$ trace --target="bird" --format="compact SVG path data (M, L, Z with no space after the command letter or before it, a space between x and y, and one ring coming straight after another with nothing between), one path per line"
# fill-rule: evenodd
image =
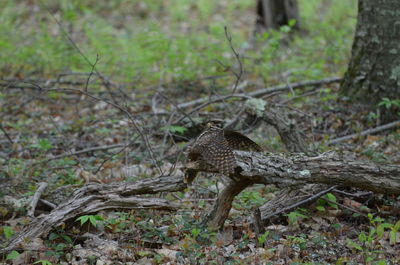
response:
M221 173L228 176L235 173L236 161L233 150L252 151L262 152L262 148L256 143L244 135L236 131L225 129L223 129L213 125L212 123L208 123L205 131L199 135L189 150L188 155L188 160L193 161L201 160L213 166Z

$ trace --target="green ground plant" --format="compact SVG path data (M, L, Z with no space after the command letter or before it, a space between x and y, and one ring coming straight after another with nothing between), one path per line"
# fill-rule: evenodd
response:
M352 249L356 250L362 254L365 262L369 264L372 262L377 265L386 264L385 260L381 260L378 255L384 253L383 247L384 241L388 241L392 245L398 243L397 234L400 228L400 220L395 223L396 224L385 222L385 220L379 217L375 217L371 214L368 214L370 225L368 233L362 232L358 235L358 237L356 241L347 238L347 246ZM385 239L384 236L388 236Z
M82 1L41 1L33 4L37 10L33 17L31 11L32 6L23 1L6 0L0 14L0 62L0 69L4 76L17 74L28 75L33 72L46 76L65 71L87 72L91 69L62 30L68 29L70 37L93 64L97 54L101 57L97 65L100 71L120 81L134 81L142 85L158 83L160 79L167 81L196 80L200 77L226 75L225 70L217 61L229 66L235 64L226 41L223 27L231 25L238 19L245 20L239 15L254 8L253 0L234 1L224 4L206 0L198 1L167 0L161 4L157 1L110 1L100 4L90 0ZM258 40L265 43L259 51L249 53L244 62L247 71L264 77L265 82L276 82L278 76L291 69L290 81L308 78L320 78L329 74L342 73L348 56L355 19L346 19L354 14L355 1L337 1L333 4L315 0L309 1L301 0L300 4L302 24L308 36L304 38L301 34L295 34L290 37L291 49L287 49L282 40L287 38L295 21L275 32L266 34ZM248 40L253 21L245 21L248 28L230 29L235 47L243 48L249 45ZM105 9L112 13L121 12L120 17L114 20L105 19ZM325 11L322 15L314 15L321 8ZM191 31L185 30L185 25L191 25ZM61 23L63 29L57 24L55 18Z

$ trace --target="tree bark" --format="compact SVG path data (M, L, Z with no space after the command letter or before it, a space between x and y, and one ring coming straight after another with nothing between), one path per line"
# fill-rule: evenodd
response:
M278 203L278 208L287 207L296 202L311 196L304 196L303 187L307 184L306 192L314 194L322 191L331 186L354 187L385 194L400 194L400 165L382 164L377 164L370 161L359 161L352 158L338 156L333 152L324 153L317 156L307 156L303 154L282 155L270 154L265 154L253 152L235 151L238 168L236 176L230 176L234 179L239 179L239 181L231 183L222 191L217 200L212 211L206 216L206 223L213 229L222 228L228 213L231 208L232 199L241 191L247 187L254 184L274 184L278 186L285 187L286 194L279 193L277 200L274 200L274 207L269 203L261 208L262 217L266 218L271 213L276 211ZM187 166L190 170L208 172L217 172L217 170L209 165L197 160L196 162L190 162ZM308 184L327 184L325 185L307 185Z
M183 178L179 177L162 177L142 180L134 183L116 183L108 185L104 184L90 184L78 189L62 204L47 215L43 215L38 218L33 220L26 228L13 237L6 247L0 251L6 252L15 249L18 245L37 237L49 231L63 222L81 215L89 214L108 209L147 209L170 210L177 210L180 206L165 199L155 198L143 198L135 195L151 194L168 191L168 192L181 191L185 189L187 185L183 182Z
M292 188L291 196L297 196L294 188L299 188L309 183L335 185L360 188L386 194L400 194L400 165L392 165L378 164L368 161L359 161L349 158L337 156L332 152L314 156L306 156L302 154L292 155L282 155L266 154L251 152L235 151L238 168L235 178L240 181L230 183L220 195L213 210L206 219L206 223L214 229L222 227L228 215L234 197L245 188L256 183L277 185ZM53 227L65 221L81 215L94 213L101 210L110 209L151 209L176 210L180 205L162 199L137 197L137 195L164 192L182 191L187 187L182 177L163 177L143 180L133 183L117 183L109 185L101 184L90 184L75 191L67 201L60 205L49 214L40 217L31 222L25 229L16 235L2 251L8 252L27 240L38 237L47 232ZM198 161L189 163L188 168L199 171L216 172L213 168ZM279 204L282 208L288 206L284 197ZM262 209L262 216L268 215L268 210ZM312 191L317 192L319 188Z
M303 154L294 154L288 155L278 154L266 154L254 152L234 151L236 157L238 168L240 172L232 177L242 180L246 179L250 180L252 184L275 184L279 186L290 187L294 188L308 184L326 184L332 186L336 185L341 186L358 188L384 194L400 194L400 165L386 164L378 164L371 161L361 161L348 157L336 155L334 151L321 154L317 156L307 156ZM195 169L201 171L214 172L217 170L208 165L197 162L188 165L191 169Z
M376 105L385 97L392 100L400 98L400 49L399 45L400 35L400 1L396 0L359 0L358 11L358 18L352 50L352 54L348 69L342 82L340 92L343 96L348 96L352 101L368 105L373 111ZM385 121L394 120L400 108L393 107L388 110L382 107L383 116Z
M229 214L233 200L239 193L253 183L246 179L235 182L230 182L224 189L219 196L212 211L204 218L203 223L213 230L215 230L222 227Z
M293 28L298 30L300 27L299 15L297 1L295 0L257 0L257 11L256 32L261 32L270 29L278 29L284 25L288 25L289 21L292 19L296 20L296 23Z

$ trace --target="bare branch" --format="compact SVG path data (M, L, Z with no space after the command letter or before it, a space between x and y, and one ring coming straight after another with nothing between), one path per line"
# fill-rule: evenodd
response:
M399 126L400 126L400 120L383 125L363 131L359 133L352 134L347 136L340 137L335 139L329 140L327 144L330 145L345 141L353 139L353 138L371 134L379 132L385 130L395 128Z
M136 122L131 113L125 108L117 104L106 99L100 98L84 91L78 89L66 88L61 88L59 89L46 89L46 91L56 91L66 93L70 92L75 93L82 94L87 96L98 101L101 101L106 103L123 112L128 117L135 129L141 137L146 146L154 165L159 171L162 176L163 172L158 163L154 155L154 153L146 135L147 134L144 134L139 126Z
M48 183L44 182L40 182L39 184L38 182L38 187L33 197L32 198L31 202L28 208L28 211L27 216L30 217L34 217L34 213L38 202L41 196L41 195L44 191L48 185Z
M275 212L271 214L263 216L262 219L265 220L269 219L280 214L289 212L303 205L305 205L315 201L319 198L336 188L336 186L333 186L329 188L312 195L305 199L297 202L293 204L283 208L281 208Z
M238 87L239 82L243 74L243 65L239 54L235 49L233 46L232 39L232 37L228 31L228 30L227 26L224 26L224 29L226 38L228 41L230 48L232 51L238 63L239 69L239 73L236 73L236 72L232 70L232 73L235 75L236 79L236 80L233 86L232 93L233 94L235 93Z
M86 81L85 87L84 91L85 90L86 93L88 91L88 87L90 79L93 74L93 72L99 60L99 54L97 54L96 57L95 63L93 64L90 72L88 77Z
M4 128L2 124L0 122L0 129L4 134L8 140L11 144L14 144L13 140L11 138L7 132Z
M183 103L179 104L178 107L182 109L187 108L201 104L206 102L210 100L214 102L218 102L228 99L226 98L231 98L235 97L239 98L260 97L269 94L277 92L281 92L286 91L290 89L290 87L294 89L299 88L309 87L313 87L321 85L335 83L339 82L343 79L339 77L330 77L332 78L327 78L319 80L310 80L296 83L292 83L265 88L250 92L245 94L243 93L237 93L225 96L206 97Z

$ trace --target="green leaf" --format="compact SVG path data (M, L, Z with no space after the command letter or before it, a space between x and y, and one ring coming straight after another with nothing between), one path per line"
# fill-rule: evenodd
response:
M90 216L89 219L90 223L95 227L97 226L97 220L95 216Z
M296 19L290 19L288 22L288 26L292 27L296 25L297 22Z
M372 257L367 257L366 260L366 262L370 262L374 260L374 258Z
M75 219L78 221L80 221L81 225L85 224L88 220L93 226L97 226L97 221L103 221L104 219L99 215L85 215Z
M337 202L337 198L331 193L327 193L326 196L328 200L335 202Z
M8 226L4 226L3 229L4 234L6 239L12 238L10 237L12 236L14 232L12 228L13 227Z
M191 230L192 235L195 237L197 237L200 233L200 229L194 228Z
M89 216L87 215L79 217L75 220L80 221L81 226L82 225L86 223L89 219Z
M386 229L391 229L393 226L393 224L387 223L382 223L377 226L377 235L380 240L383 236L385 228Z
M373 222L373 215L370 213L367 214L369 220L371 221L369 222Z
M397 243L397 231L393 230L391 230L389 234L389 238L390 238L389 240L391 245L393 245Z
M258 236L258 240L259 244L264 244L269 234L269 231L266 231L264 234L259 237Z
M291 27L286 25L280 27L280 31L284 33L289 33L291 31Z
M46 260L40 260L33 263L34 264L48 265L52 265L52 263L50 261Z
M376 234L376 230L373 226L370 230L369 235L368 233L367 241L369 245L371 245L374 239L374 235Z
M31 145L32 148L36 148L42 150L42 151L46 151L52 149L53 147L53 146L49 140L45 138L46 139L39 139L38 143L34 144Z
M59 236L59 235L55 233L50 233L49 238L49 240L54 240L60 237Z
M172 133L178 133L182 134L186 132L187 130L187 128L179 126L175 126L171 125L172 126L166 126L159 128L164 131L168 131Z
M14 250L12 251L8 254L6 258L7 260L11 260L15 259L19 257L20 253L18 253L18 252Z
M367 238L366 234L363 232L361 232L358 237L359 241L362 242L366 242Z
M72 238L70 236L66 235L61 235L61 236L66 242L71 243L73 242Z
M48 92L48 94L49 98L54 99L59 99L61 95L61 93L53 91L52 91Z
M397 221L395 225L394 225L392 229L396 231L397 232L400 228L400 220L398 221Z
M379 261L378 261L374 264L379 265L387 265L386 261L385 260L381 260Z
M60 243L56 245L55 250L58 251L62 251L66 248L66 244L62 243Z
M325 211L325 207L321 206L316 206L316 209L319 211Z
M349 239L347 241L347 245L348 247L356 249L361 251L363 250L361 246L353 241Z

